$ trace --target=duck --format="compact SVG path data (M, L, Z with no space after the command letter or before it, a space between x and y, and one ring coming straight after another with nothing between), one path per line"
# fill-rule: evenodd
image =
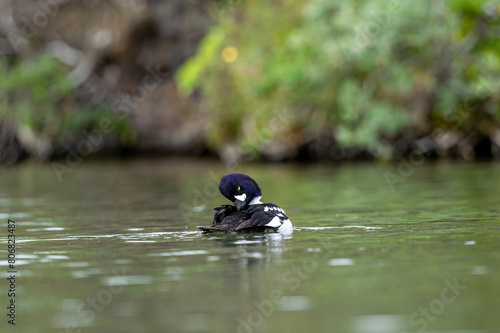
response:
M284 210L275 204L261 202L262 194L261 190L256 181L246 174L238 173L229 173L221 178L219 186L219 190L222 195L233 203L233 205L223 205L216 207L211 226L197 226L204 233L222 232L231 233L247 233L278 232L284 235L290 235L293 231L293 227L291 222Z

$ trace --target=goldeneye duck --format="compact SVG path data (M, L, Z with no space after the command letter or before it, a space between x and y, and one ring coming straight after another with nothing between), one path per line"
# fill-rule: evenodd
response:
M286 215L284 210L272 203L262 203L260 200L262 197L261 191L258 185L252 178L247 175L239 173L230 173L221 178L219 186L219 190L223 196L230 200L234 205L225 205L215 208L216 212L213 218L212 226L199 226L197 227L205 233L216 232L236 232L241 233L264 232L279 232L283 234L292 234L292 224Z

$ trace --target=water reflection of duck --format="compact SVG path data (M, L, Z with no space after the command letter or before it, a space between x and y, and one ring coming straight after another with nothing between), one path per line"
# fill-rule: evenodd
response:
M293 230L291 222L286 215L283 209L272 203L262 203L260 200L262 196L261 191L258 185L252 178L247 175L239 173L230 173L221 178L219 189L222 195L230 200L234 205L225 205L215 208L216 212L213 218L213 222L211 226L198 226L199 229L206 233L215 232L238 232L242 233L257 232L279 232L283 234L291 234Z

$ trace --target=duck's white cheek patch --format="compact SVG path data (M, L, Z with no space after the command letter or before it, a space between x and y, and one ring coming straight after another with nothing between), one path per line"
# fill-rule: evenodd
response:
M281 222L279 217L277 216L275 216L270 222L265 225L266 226L273 227L277 227L281 226Z
M237 200L241 201L245 201L246 199L246 194L244 193L240 195L236 195L234 196Z

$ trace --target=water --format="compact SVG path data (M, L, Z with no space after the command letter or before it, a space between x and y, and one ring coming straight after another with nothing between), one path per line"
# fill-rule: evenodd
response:
M357 333L428 332L500 332L500 204L500 166L496 164L437 164L419 165L400 173L398 167L369 164L325 165L250 165L237 169L253 176L261 185L264 202L273 202L284 208L296 228L291 238L276 234L234 235L200 235L195 226L210 224L214 207L227 202L217 191L217 181L227 170L223 165L208 161L136 160L115 162L85 162L58 180L50 165L25 165L0 170L0 220L2 224L2 256L6 256L7 218L17 220L16 328L26 332L349 332ZM8 283L1 283L2 327L7 327ZM386 179L387 171L402 178L391 188ZM2 258L2 271L7 272L6 261Z

